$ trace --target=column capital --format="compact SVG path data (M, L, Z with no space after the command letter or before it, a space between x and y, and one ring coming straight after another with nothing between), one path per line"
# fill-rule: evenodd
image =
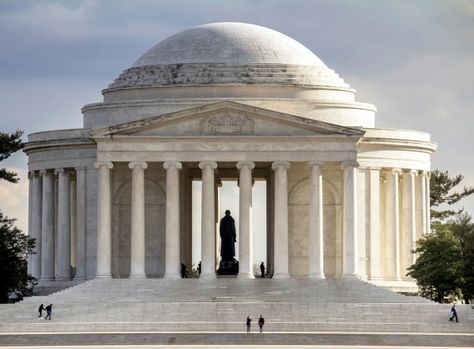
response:
M112 169L113 167L113 163L109 161L97 161L96 163L95 161L94 167L97 169L104 166L108 168L108 169Z
M40 170L39 173L40 176L49 175L53 174L52 173L52 171L48 169L42 169L44 170Z
M243 167L249 167L252 171L255 167L255 163L252 161L245 160L247 161L239 161L236 165L237 169L239 169L239 170Z
M275 170L281 167L285 169L289 169L291 167L290 162L284 161L276 161L272 163L272 169Z
M78 166L73 168L75 169L73 170L78 171L84 171L88 168L85 166Z
M140 167L144 170L147 169L148 166L146 162L144 161L136 160L132 160L128 165L129 168L133 170L136 167Z
M392 168L391 170L391 174L394 175L399 175L403 174L403 173L402 169L398 168Z
M202 169L209 167L213 169L216 169L217 167L217 163L214 161L203 161L199 163L199 168Z
M342 161L340 166L341 170L344 170L349 167L357 168L359 167L359 163L355 160L345 160L347 161Z
M307 164L308 167L311 168L315 166L319 167L320 168L324 167L325 166L325 162L321 161L309 161Z
M411 169L406 172L409 173L411 175L417 176L419 172L418 170Z
M59 174L64 174L68 171L64 168L58 168L54 170L54 174L56 175Z
M171 167L176 167L177 170L179 170L183 167L181 162L179 161L167 161L163 163L163 165L164 169L168 170Z
M429 171L422 171L422 175L425 177L429 179L431 176L431 171L427 170Z

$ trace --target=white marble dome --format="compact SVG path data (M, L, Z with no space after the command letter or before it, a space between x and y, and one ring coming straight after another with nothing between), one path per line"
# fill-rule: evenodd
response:
M206 63L217 64L280 64L325 66L323 62L311 51L295 40L277 31L257 25L243 23L223 22L200 25L178 33L162 41L153 47L135 62L132 67L166 64Z
M201 25L178 33L158 43L138 59L130 68L125 70L110 86L108 90L138 87L228 85L244 84L298 86L324 86L348 89L349 85L329 68L311 51L295 40L274 30L256 25L243 23L224 22Z

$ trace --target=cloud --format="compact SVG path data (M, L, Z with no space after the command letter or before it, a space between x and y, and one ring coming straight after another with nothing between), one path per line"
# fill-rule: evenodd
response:
M20 179L19 183L14 184L0 179L0 209L4 214L10 218L15 218L18 220L15 224L18 228L24 232L28 232L28 183L27 172L19 168L10 168L9 166L8 170L16 172Z

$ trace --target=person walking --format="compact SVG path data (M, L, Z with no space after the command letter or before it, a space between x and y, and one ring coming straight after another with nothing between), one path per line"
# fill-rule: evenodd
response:
M45 318L46 321L49 317L49 320L51 320L52 310L52 304L48 305L45 309L47 314Z
M39 314L38 318L41 318L42 316L42 314L45 309L43 304L41 304L38 309Z
M454 303L451 308L451 316L449 320L449 321L453 321L455 317L456 321L457 322L458 322L458 318L457 313L456 304Z
M261 277L262 278L266 277L265 276L265 266L263 260L260 265Z
M251 323L252 319L248 316L247 315L246 323L247 333L250 333L251 325Z
M263 333L263 328L265 321L262 315L260 315L258 322L260 333Z

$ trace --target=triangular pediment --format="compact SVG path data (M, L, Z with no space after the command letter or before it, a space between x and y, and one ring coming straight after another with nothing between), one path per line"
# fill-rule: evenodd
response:
M91 135L95 138L118 136L151 137L149 136L237 136L296 136L331 135L362 136L364 132L360 129L341 126L280 112L233 102L227 101L188 109L131 122L116 125L105 128L94 130Z

